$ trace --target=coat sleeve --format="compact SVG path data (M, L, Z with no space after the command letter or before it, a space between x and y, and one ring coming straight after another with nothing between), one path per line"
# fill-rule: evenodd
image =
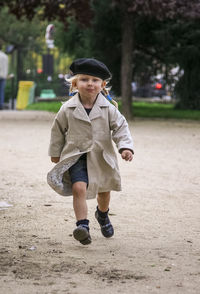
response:
M65 133L67 132L68 128L68 122L66 113L63 105L60 109L55 118L51 129L51 135L49 148L48 152L49 156L54 157L60 157L61 153L65 143Z
M134 154L133 141L128 125L128 124L124 116L120 113L116 107L110 107L109 110L109 118L110 128L112 132L112 138L116 145L119 152L122 153L120 152L124 149L128 149L132 151Z

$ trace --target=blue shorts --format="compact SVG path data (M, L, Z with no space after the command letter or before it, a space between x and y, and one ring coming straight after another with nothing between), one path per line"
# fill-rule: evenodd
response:
M71 179L72 184L76 183L74 182L79 182L79 181L87 183L88 186L88 181L87 164L87 157L85 156L81 156L77 162L74 165L69 168L69 172Z

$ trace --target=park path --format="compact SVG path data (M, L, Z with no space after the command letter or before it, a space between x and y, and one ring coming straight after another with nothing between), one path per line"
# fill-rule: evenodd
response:
M37 293L68 294L99 294L103 291L108 294L151 294L199 293L200 267L200 164L200 126L199 122L168 120L146 120L140 119L130 122L130 127L135 143L135 157L132 163L123 162L119 157L123 188L122 192L113 192L110 210L111 217L115 230L115 236L107 240L102 237L94 215L96 199L88 201L92 240L92 244L88 246L79 245L72 237L75 222L72 207L72 198L59 197L46 183L46 174L53 167L47 155L51 123L55 114L42 112L22 111L1 111L0 116L1 137L0 142L1 165L0 174L1 179L0 186L0 293L13 294Z

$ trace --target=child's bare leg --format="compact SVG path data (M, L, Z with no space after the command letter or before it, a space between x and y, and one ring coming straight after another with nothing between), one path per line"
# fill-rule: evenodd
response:
M75 214L77 221L76 223L77 227L73 232L73 235L76 240L80 241L81 244L86 245L90 244L91 242L91 237L89 233L89 221L87 218L87 212L88 212L86 200L86 192L87 184L84 182L75 182L72 187L73 199L73 205Z
M86 200L86 192L87 184L84 182L75 182L72 187L73 199L73 206L75 214L77 221L80 220L87 219L87 212L88 212Z
M109 208L110 198L110 192L111 191L107 192L98 193L97 200L99 210L103 212L107 212Z

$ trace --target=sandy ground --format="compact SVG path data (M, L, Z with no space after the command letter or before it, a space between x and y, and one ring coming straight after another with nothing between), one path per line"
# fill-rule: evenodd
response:
M8 294L13 293L27 294L31 293L97 294L104 293L109 294L182 293L200 293L200 169L200 123L190 121L136 120L129 124L135 141L135 157L132 163L123 162L119 157L123 187L123 192L113 192L110 210L110 217L115 228L114 238L106 239L102 236L94 215L96 199L88 201L92 240L92 245L83 246L73 239L72 232L75 226L75 221L72 206L72 197L60 197L46 184L46 175L53 165L47 156L50 128L54 114L39 112L22 112L1 111L0 116L0 158L0 206L12 204L7 208L0 207L0 293Z

